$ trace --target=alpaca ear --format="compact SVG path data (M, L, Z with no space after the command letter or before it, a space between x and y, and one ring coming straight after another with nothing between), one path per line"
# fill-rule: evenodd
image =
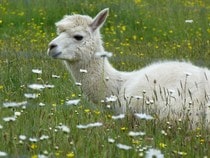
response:
M104 23L105 22L109 12L109 8L107 8L103 10L98 13L91 24L89 25L93 32L98 28L100 28Z

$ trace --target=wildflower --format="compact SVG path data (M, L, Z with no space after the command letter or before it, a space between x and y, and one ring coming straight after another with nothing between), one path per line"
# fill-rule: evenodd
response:
M82 84L83 83L76 82L75 85L77 86L81 86Z
M77 105L80 101L80 99L76 99L74 100L69 100L65 103L68 105Z
M107 57L111 57L112 55L112 53L111 52L107 52L103 51L105 52L96 52L95 55L97 57L103 57L101 58Z
M99 110L94 110L94 112L97 116L98 115L101 113Z
M14 116L16 117L21 115L21 112L16 111L15 113L14 111Z
M150 115L148 115L144 113L135 113L134 115L138 118L148 120L150 120L155 119Z
M24 96L29 99L33 99L38 98L38 94L34 93L25 93Z
M121 119L125 118L125 114L119 114L121 115L113 116L112 115L112 119L117 120L117 119Z
M16 120L16 117L14 116L10 117L5 117L2 119L6 122L11 122Z
M106 102L116 102L117 101L117 97L112 95L110 97L106 97Z
M32 72L36 74L42 74L42 70L38 69L32 69Z
M56 75L52 75L52 78L60 78L60 76Z
M87 73L87 70L85 69L80 69L80 72L83 73Z
M166 136L168 134L163 130L161 130L161 134L162 134Z
M142 136L146 134L145 132L136 132L130 131L128 134L128 135L133 137L138 136Z
M59 129L65 133L69 133L70 131L69 127L65 126L67 125L62 125L58 127L60 128Z
M167 145L163 143L159 143L160 148L164 148L168 146Z
M24 135L19 135L19 139L22 140L26 140L27 137Z
M36 157L39 158L48 158L48 156L41 154L40 154Z
M7 155L7 153L2 151L0 151L0 157L8 156Z
M122 132L123 131L127 130L127 128L125 127L121 127Z
M46 84L43 86L46 88L50 88L48 89L53 88L56 87L54 85Z
M133 147L129 146L122 144L120 144L120 143L116 145L117 147L124 150L128 150L133 149L131 148Z
M33 138L31 138L30 136L29 141L31 142L35 142L33 143L38 142L38 139L36 138L31 137Z
M159 158L164 158L164 156L161 152L160 150L154 149L152 148L146 151L146 155L145 158L154 158L152 157Z
M41 102L39 104L40 108L41 107L45 106L45 104Z
M180 151L172 151L175 153L181 156L186 156L188 154L186 152Z
M73 158L74 157L74 153L72 152L68 153L66 155L67 158Z
M185 20L185 23L193 23L195 21L191 20L187 19L189 20Z
M3 129L3 127L0 123L0 129Z
M84 112L86 113L90 113L90 109L85 109Z
M110 138L108 138L108 142L110 143L114 143L116 141L114 139Z
M3 103L3 107L8 108L10 108L19 107L27 104L27 101L22 101L24 102L7 102Z
M40 84L29 84L31 85L27 85L29 86L27 87L35 90L41 90L45 88L44 85Z
M104 125L102 123L98 122L94 123L92 123L85 125L80 125L82 124L78 125L77 124L77 128L82 129L84 129L92 127L98 127Z
M49 136L47 135L42 135L40 138L40 140L44 140L49 139Z
M36 149L37 147L37 145L33 143L32 143L30 147L32 149Z

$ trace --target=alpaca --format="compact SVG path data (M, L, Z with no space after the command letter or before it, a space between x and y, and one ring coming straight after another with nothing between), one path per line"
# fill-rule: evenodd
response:
M112 67L107 58L107 53L104 49L101 37L100 30L107 18L110 9L104 9L97 14L95 18L92 18L86 15L67 15L61 20L56 23L57 31L58 36L49 43L48 55L56 59L62 59L76 82L81 83L81 88L84 93L93 103L98 104L103 100L105 101L110 101L109 97L115 98L112 99L114 108L117 113L124 113L127 111L149 113L147 112L154 113L161 119L168 117L174 119L187 118L191 120L192 124L207 125L209 128L210 114L210 71L206 68L202 68L195 66L188 62L170 61L155 63L137 71L129 72L121 72ZM200 123L202 119L204 122Z

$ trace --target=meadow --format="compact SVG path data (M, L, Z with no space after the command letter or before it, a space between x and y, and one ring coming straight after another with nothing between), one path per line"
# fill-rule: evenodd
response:
M210 157L210 131L204 127L199 127L194 130L188 129L188 121L158 120L158 116L141 115L137 119L128 114L116 116L109 108L103 105L95 105L89 102L63 65L60 60L54 60L47 56L48 44L56 35L54 23L61 19L63 15L76 13L94 16L102 9L110 7L110 14L105 25L101 30L106 50L114 54L109 60L118 70L129 71L137 69L156 61L167 60L181 60L190 61L196 65L210 68L210 0L115 0L111 1L107 0L71 0L0 0L0 157L29 157L33 158L56 157L80 158L85 157L103 158L146 157L174 157L205 158Z

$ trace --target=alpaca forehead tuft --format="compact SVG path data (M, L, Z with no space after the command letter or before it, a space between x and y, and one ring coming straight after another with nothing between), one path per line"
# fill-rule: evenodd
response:
M58 32L71 31L71 29L79 28L84 29L86 29L93 21L94 20L90 17L85 15L79 15L75 14L77 15L68 15L64 16L64 18L63 19L59 21L55 24L58 30Z

